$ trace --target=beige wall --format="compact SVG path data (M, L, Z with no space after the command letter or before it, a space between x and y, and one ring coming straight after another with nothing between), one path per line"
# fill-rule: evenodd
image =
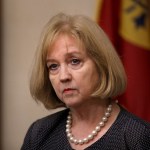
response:
M31 68L32 63L35 51L41 31L43 27L50 17L57 13L61 11L72 14L84 14L93 18L94 18L96 5L96 0L4 0L2 5L3 9L3 54L2 59L3 57L2 84L3 91L2 96L2 142L3 146L2 150L16 150L20 149L23 139L28 128L31 123L37 119L52 112L46 111L42 105L38 105L34 102L30 96L29 91L29 79Z

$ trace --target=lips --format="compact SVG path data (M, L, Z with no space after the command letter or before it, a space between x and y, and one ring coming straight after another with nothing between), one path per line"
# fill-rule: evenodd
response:
M72 92L76 89L69 88L67 88L63 90L63 93L67 93Z

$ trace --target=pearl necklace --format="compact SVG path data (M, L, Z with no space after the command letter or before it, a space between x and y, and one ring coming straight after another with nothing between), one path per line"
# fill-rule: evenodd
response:
M66 129L66 133L68 138L70 142L76 144L76 145L78 144L80 145L85 144L91 141L92 140L97 136L98 132L100 132L101 128L105 126L105 124L110 116L112 111L112 105L110 104L107 108L105 114L102 118L101 120L92 132L92 133L87 136L86 138L82 139L77 139L73 137L75 136L73 136L71 131L72 121L72 116L70 111L67 118Z

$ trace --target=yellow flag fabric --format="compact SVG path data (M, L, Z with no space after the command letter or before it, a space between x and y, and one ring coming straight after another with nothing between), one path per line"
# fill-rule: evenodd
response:
M130 42L135 44L136 45L140 46L148 50L150 50L150 34L148 34L148 32L150 29L150 23L148 18L147 20L148 14L148 10L146 9L147 5L146 0L139 1L127 0L122 0L121 9L121 17L120 23L121 21L120 33L123 38Z
M115 47L123 62L128 79L128 83L126 92L121 96L119 98L119 102L126 107L129 111L146 120L150 122L150 111L149 107L150 97L150 0L99 0L100 3L97 16L97 22L103 29L107 34Z

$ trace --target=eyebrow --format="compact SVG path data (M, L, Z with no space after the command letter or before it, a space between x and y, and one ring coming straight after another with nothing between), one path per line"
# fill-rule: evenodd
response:
M73 52L75 51L71 52L67 52L66 56L74 54L78 54L81 55L83 53L79 52Z
M71 56L73 54L81 55L83 53L79 52L68 52L64 55L66 55L66 57ZM47 59L46 60L47 64L49 62L55 62L56 60L57 59L49 58Z
M57 60L53 59L46 59L46 63L51 62L55 62Z

